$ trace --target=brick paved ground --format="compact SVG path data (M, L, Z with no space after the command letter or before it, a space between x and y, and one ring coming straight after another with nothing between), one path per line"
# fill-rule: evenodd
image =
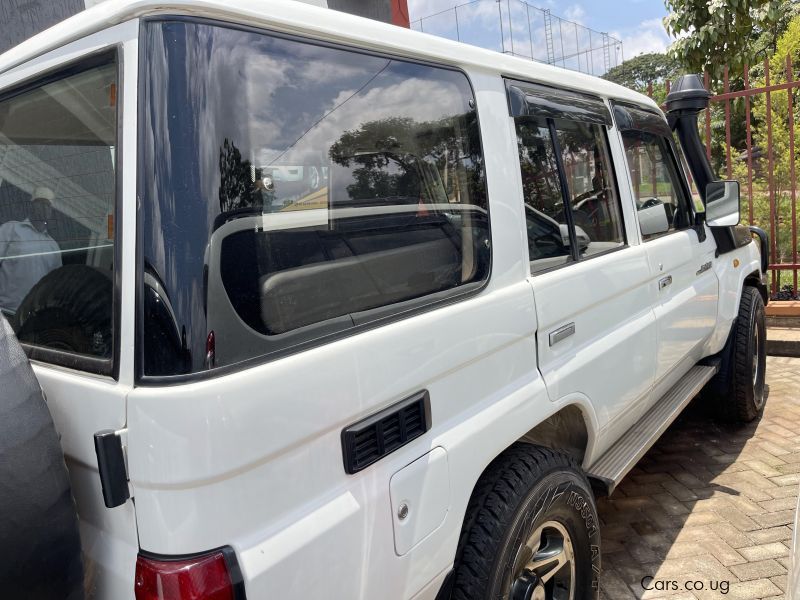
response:
M768 400L763 418L742 428L716 423L705 414L699 401L693 403L629 474L611 497L598 503L603 543L601 597L610 600L637 598L705 599L716 598L752 600L784 597L791 533L800 478L800 359L769 357L767 365ZM640 582L645 575L656 578L651 582L679 589L644 590ZM686 591L686 581L703 582L704 591ZM730 582L727 595L708 589L713 585L724 586L724 582Z

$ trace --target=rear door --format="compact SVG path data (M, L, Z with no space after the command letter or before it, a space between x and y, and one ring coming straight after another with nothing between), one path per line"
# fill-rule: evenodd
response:
M602 427L614 422L614 427L623 430L632 420L636 405L647 400L653 382L656 333L647 261L632 224L633 210L621 202L612 156L621 154L609 144L609 131L613 131L609 112L603 100L512 81L508 85L512 116L519 150L523 198L526 214L531 275L539 327L537 337L538 363L552 400L587 397L594 406Z
M121 192L134 181L135 172L120 168L121 147L127 143L126 156L135 156L136 46L139 24L130 21L41 56L0 76L0 304L32 362L60 437L80 521L87 598L133 598L133 571L138 548L133 501L109 510L104 505L93 438L96 431L124 429L126 397L132 386L132 325L133 303L133 252L122 253L122 246L133 247L135 197ZM123 135L122 105L130 131ZM130 239L123 239L123 221Z
M516 407L542 406L529 399L545 390L534 364L535 313L525 275L516 199L506 189L508 178L484 175L487 160L502 169L505 138L491 120L498 116L495 87L478 96L463 71L205 20L147 21L142 88L141 238L139 384L128 396L129 463L141 549L158 554L194 553L229 544L235 549L250 598L408 599L451 568L468 496L494 447L524 434L526 422L502 403L507 399ZM322 182L279 179L271 165L318 166L321 155L327 161ZM478 110L495 138L479 129ZM497 78L483 77L483 84L502 88ZM406 411L419 400L427 411ZM489 194L495 231L489 231Z
M711 267L716 247L715 242L703 225L697 230L687 182L676 156L670 131L663 116L636 107L616 106L614 114L621 131L639 223L649 263L651 280L649 286L658 295L654 307L658 325L658 352L656 370L656 398L670 388L681 375L701 358L700 353L703 343L711 333L716 323L718 295L718 281Z

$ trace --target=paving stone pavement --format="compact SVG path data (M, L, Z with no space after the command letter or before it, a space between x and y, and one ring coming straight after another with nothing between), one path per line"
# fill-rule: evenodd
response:
M598 502L602 539L601 599L610 600L641 598L756 600L762 598L784 598L793 522L800 478L800 358L767 357L768 398L763 418L743 427L717 423L707 413L700 399L694 401L621 483L613 495Z

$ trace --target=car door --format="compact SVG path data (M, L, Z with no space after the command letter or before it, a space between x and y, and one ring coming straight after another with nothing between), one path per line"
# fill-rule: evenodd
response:
M552 400L581 397L592 402L602 426L612 424L621 431L631 424L634 406L648 399L654 377L656 333L646 256L631 225L634 207L621 204L608 136L611 125L610 115L603 100L511 81L508 86L512 118L518 145L523 200L525 207L531 275L539 327L537 339L538 364Z
M657 293L654 309L658 325L658 344L654 396L658 397L667 390L700 358L701 346L715 327L718 301L718 281L711 267L716 245L704 225L696 226L688 184L678 161L668 125L663 116L637 108L616 106L614 112L625 149L637 214L651 274L650 285Z
M125 83L135 82L138 24L131 20L42 55L0 75L0 217L0 281L13 272L14 286L0 286L0 305L31 360L59 435L79 518L87 598L133 598L133 572L138 548L133 500L109 510L104 503L93 434L105 430L123 430L126 424L126 397L132 386L133 278L135 231L135 169L121 169L120 155L135 156L135 110L122 111L136 105L136 86Z

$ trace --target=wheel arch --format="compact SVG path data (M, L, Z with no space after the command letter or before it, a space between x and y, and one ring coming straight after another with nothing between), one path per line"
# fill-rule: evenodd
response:
M526 443L549 448L562 452L574 458L579 465L583 463L590 443L590 427L587 423L588 417L579 405L572 403L561 408L519 438L517 442Z
M519 451L524 446L538 447L540 452L554 451L565 456L569 464L582 475L591 494L593 487L581 465L593 442L593 416L584 412L585 408L578 403L569 403L560 407L548 417L492 457L477 476L469 497L467 508L462 520L453 565L445 578L435 600L448 600L455 585L455 574L464 559L465 545L468 537L467 533L475 525L478 514L477 508L487 488L492 486L497 482L502 469L496 466Z
M743 285L755 287L759 292L766 307L769 300L769 296L766 284L763 280L760 270L756 270L745 276Z
M496 460L515 446L521 443L548 448L565 454L574 459L577 465L582 465L586 456L590 453L594 442L595 420L586 407L579 402L570 402L560 407L526 432L490 457L486 457L484 466L475 478L470 491L470 498L469 505L479 485ZM461 530L468 525L464 519L461 524Z
M589 398L578 393L563 397L555 402L550 401L543 385L534 396L529 396L523 404L526 418L519 419L522 415L518 414L513 427L516 431L507 437L499 429L496 434L504 439L498 442L496 435L491 436L494 440L488 452L472 455L466 459L470 464L468 480L461 482L459 496L464 499L458 501L451 512L453 519L451 530L455 535L451 571L458 562L462 550L463 532L470 527L470 509L482 485L489 477L497 460L521 444L544 447L562 452L571 458L579 468L592 454L600 426ZM437 600L447 599L451 580L442 585L441 596L437 596ZM500 428L508 433L507 425ZM488 433L485 427L481 431Z
M766 306L768 299L768 290L762 277L760 256L754 243L722 256L714 261L714 270L717 276L719 284L717 315L717 323L712 333L706 341L702 355L706 357L715 355L722 351L728 339L731 328L737 316L743 291L746 286L751 286L757 288Z

